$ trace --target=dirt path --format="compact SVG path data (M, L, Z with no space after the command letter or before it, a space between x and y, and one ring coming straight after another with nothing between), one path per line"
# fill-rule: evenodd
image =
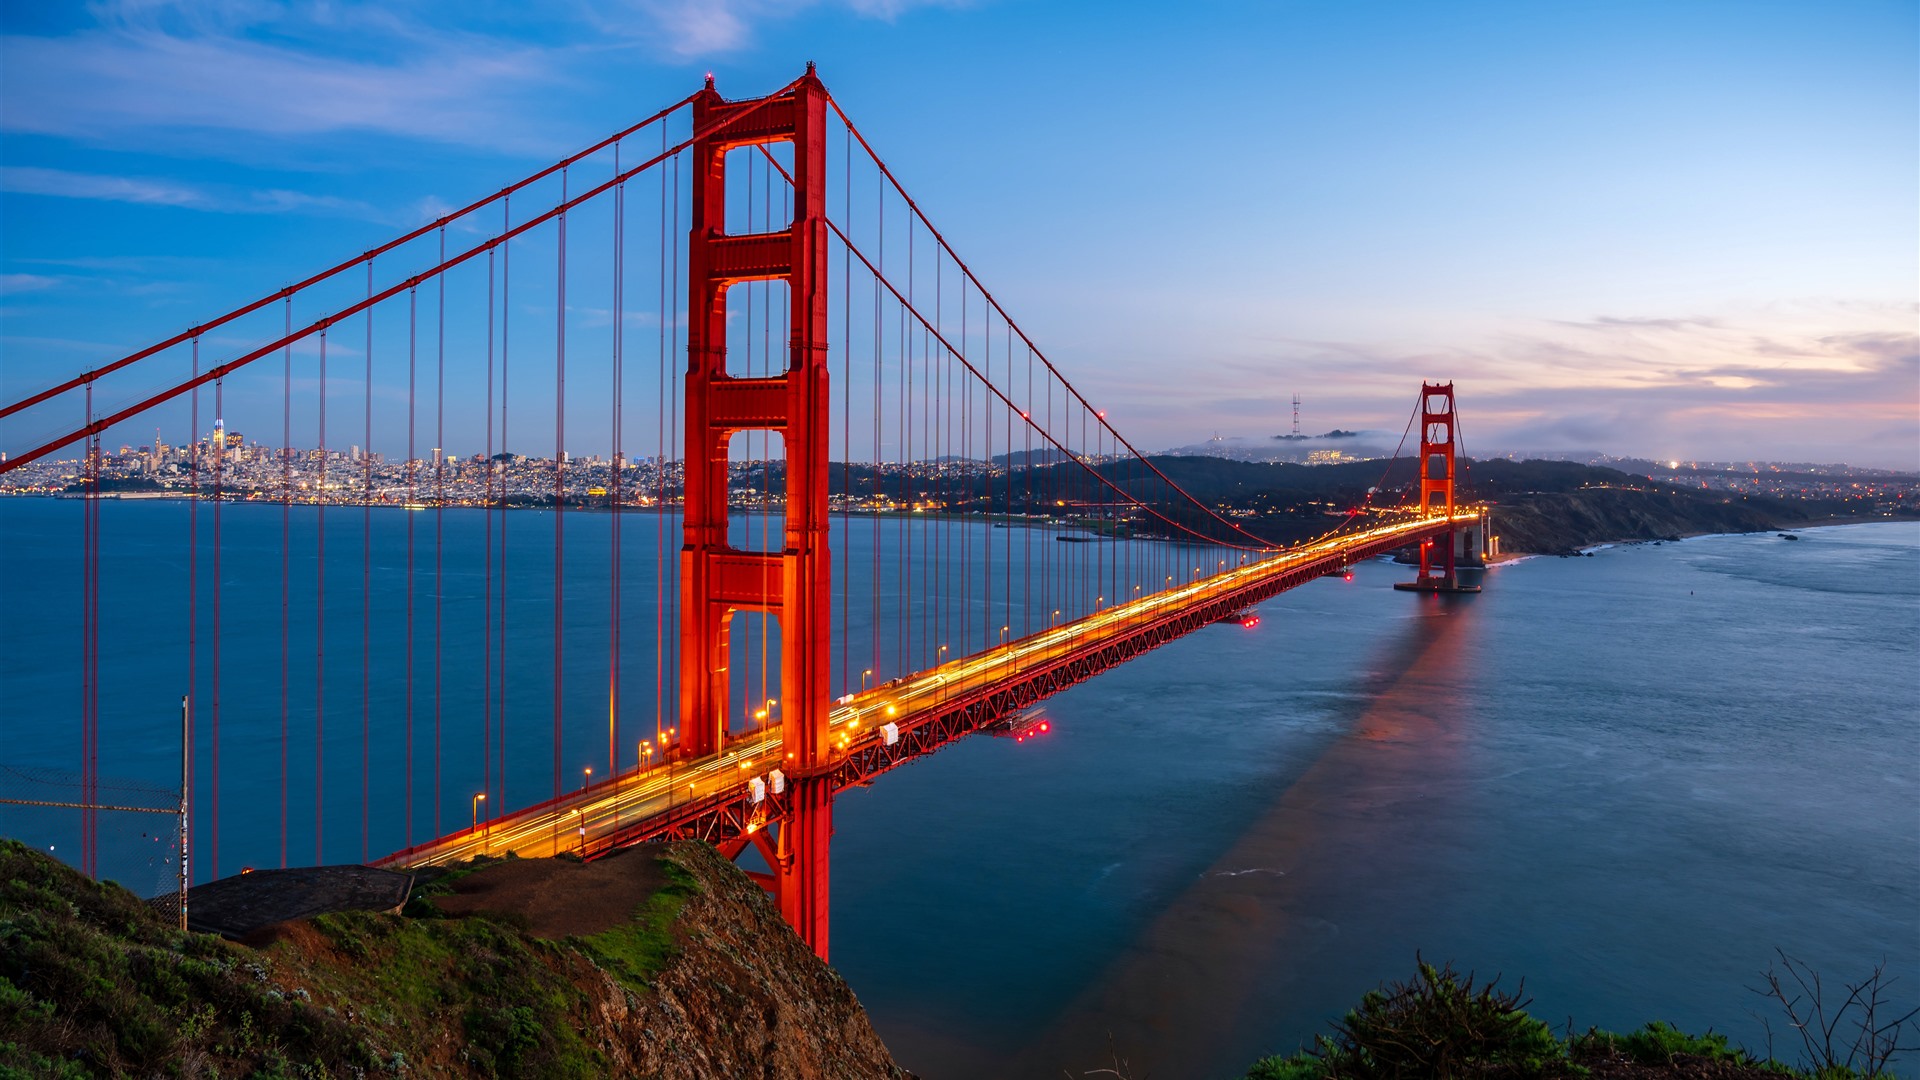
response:
M530 934L550 940L601 932L630 920L636 908L666 881L650 845L637 846L585 864L568 859L508 859L454 881L452 894L434 897L432 903L448 915L465 915L483 911L514 914L526 917Z

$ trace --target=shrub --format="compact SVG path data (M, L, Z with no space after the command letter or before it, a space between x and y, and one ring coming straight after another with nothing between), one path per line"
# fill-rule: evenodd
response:
M1566 1049L1545 1024L1525 1013L1524 984L1511 993L1498 989L1498 978L1476 988L1473 975L1460 976L1450 964L1437 968L1416 956L1417 978L1368 992L1359 1005L1334 1025L1335 1033L1318 1039L1319 1074L1307 1070L1313 1059L1306 1055L1262 1061L1267 1074L1252 1074L1259 1080L1301 1080L1315 1076L1359 1080L1411 1080L1415 1078L1468 1075L1497 1069L1502 1076L1529 1077L1563 1074L1568 1070Z
M1920 1014L1920 1006L1902 1011L1890 1001L1891 986L1898 978L1886 975L1884 959L1859 983L1843 983L1844 996L1830 991L1816 970L1776 948L1783 971L1770 965L1763 975L1763 986L1749 988L1778 1005L1802 1041L1803 1062L1811 1075L1821 1079L1889 1076L1889 1066L1899 1053L1913 1051L1917 1046L1902 1042L1903 1034ZM1766 1020L1770 1049L1773 1037L1772 1024Z
M1667 1064L1682 1056L1709 1061L1748 1065L1760 1064L1743 1050L1731 1047L1726 1036L1710 1031L1700 1036L1690 1035L1660 1021L1651 1021L1643 1028L1624 1035L1593 1028L1583 1035L1572 1036L1568 1047L1575 1058L1589 1053L1620 1052L1636 1062L1651 1065Z
M1246 1080L1322 1080L1328 1075L1326 1063L1319 1058L1307 1053L1300 1053L1290 1056L1272 1056L1256 1062L1246 1075Z

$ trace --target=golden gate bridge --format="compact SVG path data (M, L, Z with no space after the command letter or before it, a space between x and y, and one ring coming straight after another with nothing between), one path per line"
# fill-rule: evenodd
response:
M1354 505L1327 534L1282 544L1191 495L1131 442L1062 373L955 251L809 67L805 75L766 97L728 102L713 85L466 208L201 324L1 407L6 474L79 446L81 644L77 674L82 870L97 873L103 684L115 675L101 648L108 433L182 415L194 434L162 486L188 495L185 636L190 788L201 825L196 878L216 878L239 864L221 845L223 815L278 813L279 865L297 864L294 796L311 797L312 863L321 865L357 840L359 861L401 868L505 853L598 855L652 838L700 837L734 858L752 848L783 915L821 956L828 954L833 796L969 735L1005 726L1038 700L1289 589L1383 553L1417 546L1416 592L1466 591L1455 571L1484 545L1485 509L1456 502L1457 415L1451 382L1420 387L1417 483L1409 506ZM279 580L233 586L227 506L241 501L280 508ZM235 726L278 749L278 776L222 777L221 753ZM551 557L529 565L507 522L531 503L551 511ZM326 835L340 815L342 743L358 750L359 837ZM448 549L445 515L468 506L485 515L482 551ZM539 715L529 708L523 653L544 634L552 656ZM551 726L551 784L526 793L529 729ZM280 447L263 453L230 443L233 416L255 430L279 420ZM278 717L222 709L242 683L278 701ZM634 565L621 538L632 527L654 532L651 565ZM484 444L471 458L446 454L450 411L456 437ZM444 646L457 638L481 661L448 666ZM507 452L538 438L553 447L542 463ZM400 600L387 595L388 557L405 564ZM373 524L406 507L403 541ZM568 762L605 735L586 767L576 785ZM55 643L42 661L71 668L71 651ZM275 853L253 844L239 858L270 863ZM478 578L478 607L452 594ZM294 451L296 419L316 449ZM375 686L404 682L397 707ZM609 458L569 450L590 437ZM372 449L405 444L397 464ZM219 436L199 437L208 406ZM583 685L604 705L577 707ZM549 609L529 618L528 592Z

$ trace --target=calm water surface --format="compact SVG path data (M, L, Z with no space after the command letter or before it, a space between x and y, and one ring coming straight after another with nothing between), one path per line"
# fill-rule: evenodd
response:
M1752 984L1777 945L1834 977L1857 977L1884 955L1909 1000L1920 990L1920 524L1809 529L1799 542L1745 535L1603 549L1590 559L1531 559L1490 570L1482 595L1438 600L1391 591L1407 569L1369 562L1350 583L1326 578L1264 604L1259 627L1214 626L1048 701L1053 733L1028 743L976 737L843 796L836 805L833 956L903 1064L931 1079L1075 1075L1123 1057L1137 1077L1233 1077L1261 1054L1293 1049L1380 980L1410 975L1415 954L1526 982L1537 1016L1624 1028L1658 1017L1764 1046ZM111 775L162 779L177 769L176 713L184 644L178 504L115 507L106 527L127 556L109 570L104 713L121 734L103 767ZM21 570L0 583L10 649L0 652L0 764L72 766L74 675L58 667L77 631L73 503L0 499L0 553ZM223 872L278 857L278 509L229 508L229 590L271 590L228 649ZM359 856L359 513L331 515L329 621L352 629L330 659L326 858ZM550 705L550 649L538 642L513 649L514 787L532 796L551 784ZM638 515L626 527L631 707L652 715L655 527ZM479 549L479 517L449 514L449 669L478 662L477 646L460 644L485 578L462 570ZM447 828L464 824L475 740L450 735L440 813ZM606 644L569 585L568 670L605 670ZM372 715L386 717L405 704L405 682L376 656ZM515 513L514 557L532 560L551 540L543 515ZM377 566L376 635L391 644L398 566ZM290 809L294 861L312 861L314 810L304 795ZM519 625L548 623L551 594L532 582L514 594ZM567 758L604 756L604 722L568 731ZM400 845L405 814L382 812L368 827L375 854ZM607 540L583 514L567 542L589 567ZM415 771L416 834L435 812L423 744ZM399 760L402 736L384 721L370 734L377 761ZM587 685L567 709L604 717L604 687ZM0 827L20 836L55 824L15 812ZM856 615L848 634L869 651L873 628ZM406 517L389 511L374 528L390 539ZM311 620L311 597L295 591L293 621ZM296 551L296 579L312 572L312 552ZM311 775L312 753L295 753L295 776ZM415 686L416 714L429 716L430 692ZM477 707L448 691L447 714Z
M1765 1047L1751 985L1777 946L1834 976L1859 977L1884 955L1910 1005L1920 990L1920 525L1903 523L1808 530L1797 543L1766 536L1723 536L1601 550L1592 559L1532 559L1489 571L1484 594L1436 602L1389 590L1406 569L1370 563L1349 583L1325 579L1269 602L1259 628L1213 627L1051 700L1057 736L1017 747L986 739L963 744L839 804L835 958L904 1062L930 1077L1055 1076L1108 1064L1108 1039L1138 1077L1236 1076L1257 1055L1296 1047L1380 980L1411 975L1416 952L1488 975L1525 976L1537 1016L1624 1029L1658 1017Z

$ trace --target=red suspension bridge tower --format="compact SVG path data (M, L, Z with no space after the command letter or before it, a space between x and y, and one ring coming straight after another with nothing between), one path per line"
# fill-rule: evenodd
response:
M1457 422L1453 383L1423 383L1420 402L1419 507L1424 516L1451 518L1455 515ZM1465 534L1451 525L1442 536L1428 538L1419 545L1419 574L1413 582L1396 583L1396 589L1426 592L1480 592L1480 586L1460 583L1457 572L1462 558L1471 558L1475 565L1479 563L1478 543L1469 543L1463 552L1461 539L1476 540L1484 528L1469 529Z
M697 758L720 752L727 738L731 622L740 611L760 611L780 626L781 726L790 812L780 824L750 836L773 870L772 890L785 917L819 955L828 954L828 847L831 825L829 694L830 630L828 320L828 232L825 209L826 91L809 64L807 75L771 100L723 101L710 80L693 102L693 181L690 253L684 544L681 555L681 754ZM728 458L733 434L760 429L781 434L787 464L783 550L752 553L731 547L728 537ZM791 334L786 372L758 379L727 375L727 292L733 284L759 280L784 281L789 288ZM726 156L730 149L784 142L792 145L793 220L785 230L740 236L726 233Z

